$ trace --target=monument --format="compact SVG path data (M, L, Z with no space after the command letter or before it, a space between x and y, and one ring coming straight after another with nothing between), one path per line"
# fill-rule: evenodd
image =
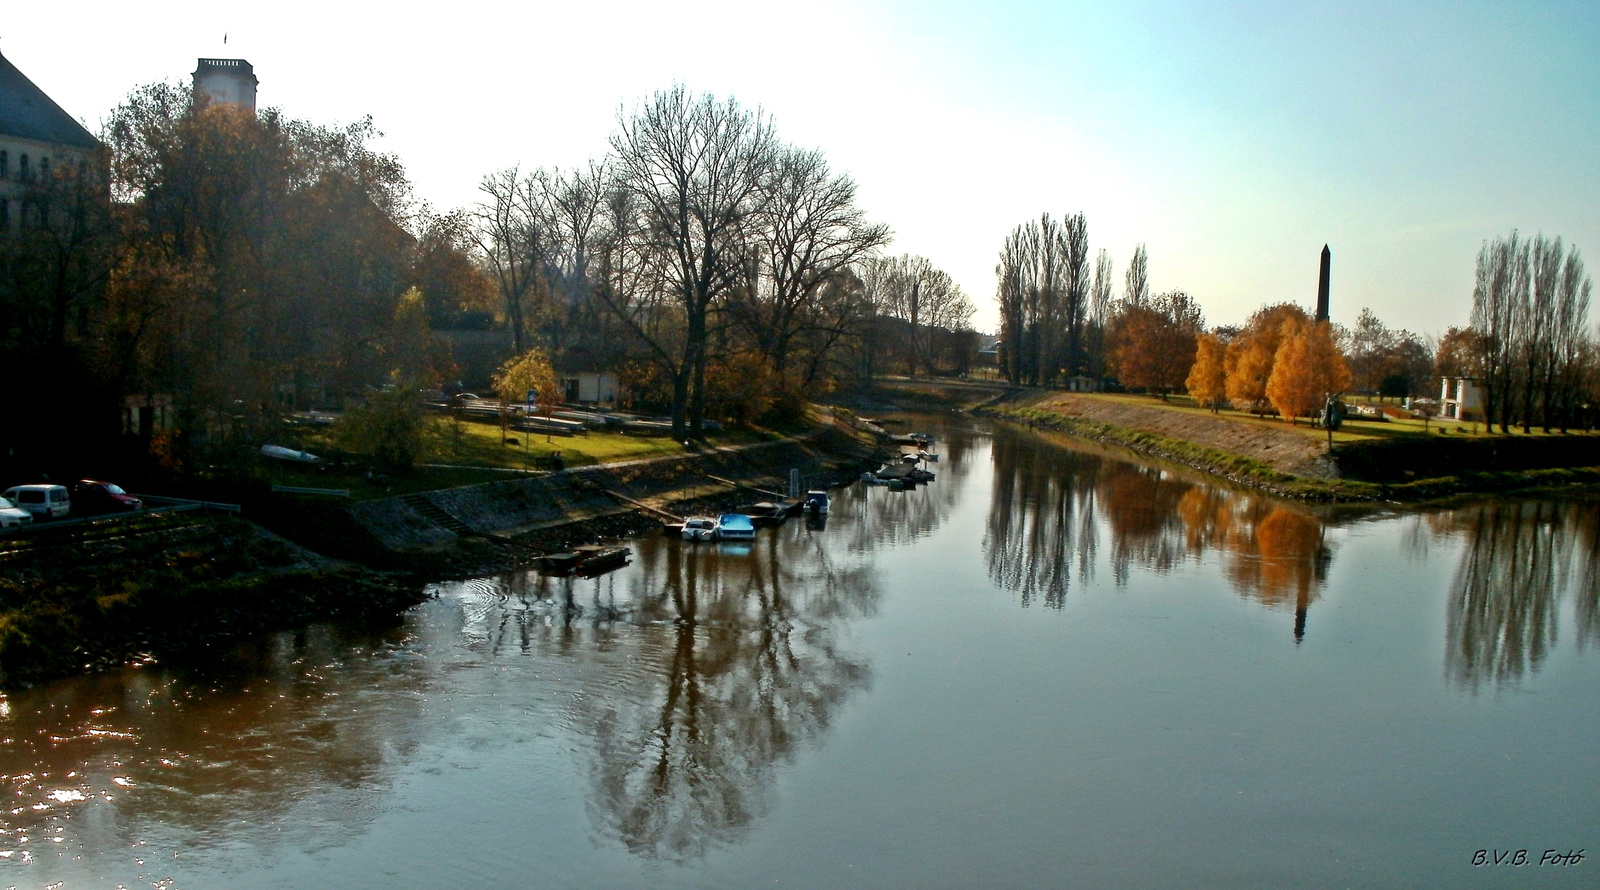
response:
M1331 254L1329 247L1326 243L1321 253L1318 292L1315 321L1320 322L1329 322L1329 293Z

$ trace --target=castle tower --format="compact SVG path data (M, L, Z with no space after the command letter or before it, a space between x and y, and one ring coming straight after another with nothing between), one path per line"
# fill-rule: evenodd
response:
M242 59L215 59L201 58L193 75L194 88L197 96L204 96L208 101L240 105L253 112L256 107L256 89L258 81L249 62Z
M1315 320L1319 322L1329 322L1329 299L1331 252L1329 248L1325 243L1321 256L1317 304Z

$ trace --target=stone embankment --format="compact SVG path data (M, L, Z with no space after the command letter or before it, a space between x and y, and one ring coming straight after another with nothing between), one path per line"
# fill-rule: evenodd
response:
M678 516L700 511L734 508L767 498L752 489L727 485L714 477L774 491L784 491L791 470L799 470L805 487L823 486L856 478L862 465L882 457L874 441L832 426L811 437L587 467L544 475L366 501L344 508L350 524L337 534L350 556L373 564L404 567L434 575L459 575L491 570L536 554L539 549L558 549L604 537L617 537L659 527L663 518L639 507L639 503ZM494 538L512 539L525 549L497 543Z

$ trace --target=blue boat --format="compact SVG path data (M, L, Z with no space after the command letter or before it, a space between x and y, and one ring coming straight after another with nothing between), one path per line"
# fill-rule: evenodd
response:
M717 532L719 540L733 541L742 540L753 540L755 535L755 526L751 517L744 514L731 513L722 515L719 519Z

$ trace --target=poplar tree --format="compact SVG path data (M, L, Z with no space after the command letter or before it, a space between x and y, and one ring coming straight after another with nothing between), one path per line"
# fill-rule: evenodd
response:
M1195 362L1188 375L1186 385L1189 394L1200 404L1210 408L1217 414L1226 393L1226 344L1214 333L1202 333L1197 336Z

